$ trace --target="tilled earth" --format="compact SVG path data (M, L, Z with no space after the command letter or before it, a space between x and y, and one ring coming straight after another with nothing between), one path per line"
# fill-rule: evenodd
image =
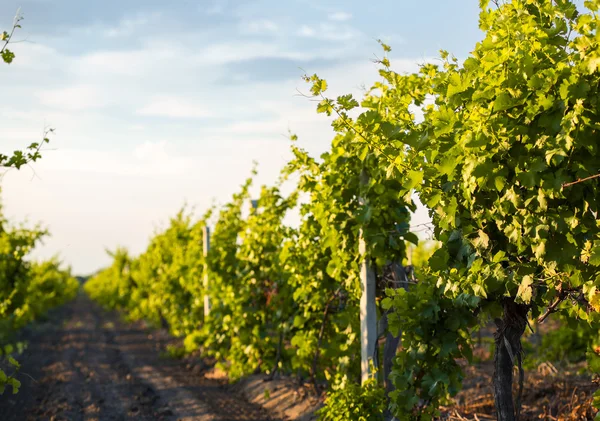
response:
M244 421L275 420L262 407L250 403L242 397L239 389L229 386L223 378L203 376L205 371L201 358L188 359L192 364L159 356L173 340L166 332L147 329L143 323L122 323L116 313L104 311L82 294L73 302L52 312L46 322L38 322L23 330L21 339L29 343L25 352L17 357L22 366L18 376L23 386L17 395L10 394L10 387L0 398L0 421L31 420L163 420ZM557 371L552 365L540 365L536 370L527 372L524 392L522 421L588 421L594 419L595 413L591 404L593 394L597 387L588 376L578 374L579 369ZM465 367L467 377L454 405L443 409L441 419L451 421L482 421L495 419L491 384L492 362L487 361L475 367Z
M227 386L222 380L204 378L201 372L188 370L176 361L159 357L164 342L138 324L121 324L118 315L104 311L82 294L73 302L50 315L50 320L28 329L22 338L29 342L27 350L18 358L22 366L19 378L23 386L17 395L11 395L9 391L0 397L0 421L26 420L151 420L256 421L273 419L261 408L246 401Z

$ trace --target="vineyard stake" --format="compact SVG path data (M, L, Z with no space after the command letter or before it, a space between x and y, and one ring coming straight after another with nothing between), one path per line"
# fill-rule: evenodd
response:
M203 225L203 244L204 266L204 270L203 283L205 292L204 297L204 315L205 319L209 317L210 311L210 298L208 292L209 281L208 268L208 264L207 259L210 248L210 230L207 225Z
M374 357L377 339L377 317L376 312L375 289L376 284L374 271L369 264L366 255L361 263L360 278L361 276L361 288L362 292L360 300L360 318L361 340L361 378L363 383L370 378L371 373L370 368L370 363ZM366 244L364 240L362 230L359 242L359 253L364 254L366 250Z
M361 263L360 271L361 287L362 292L360 300L361 360L361 378L362 384L371 377L370 362L374 359L377 340L377 322L376 301L375 297L376 293L376 283L375 274L369 262L366 253L366 243L364 237L364 232L361 227L359 241L359 252L363 259ZM368 177L363 170L361 177L361 184L366 185L368 182ZM364 197L359 199L361 205L365 205ZM375 367L377 367L377 362L373 361Z

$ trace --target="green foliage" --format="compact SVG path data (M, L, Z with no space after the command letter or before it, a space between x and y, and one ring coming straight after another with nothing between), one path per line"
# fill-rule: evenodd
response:
M411 265L413 266L415 273L415 277L418 279L424 279L425 271L428 266L428 262L434 252L438 250L442 245L438 242L430 240L421 241L415 246L411 244L408 250L411 260ZM408 259L405 259L404 265L408 263Z
M222 363L234 378L255 371L288 370L317 381L332 376L358 378L359 269L365 258L378 275L380 310L388 310L390 331L402 334L402 349L395 358L390 408L399 420L433 420L442 404L459 391L463 374L456 359L471 359L471 333L489 318L512 319L504 310L520 303L534 319L549 308L584 331L598 331L600 319L600 191L599 106L600 86L597 1L585 2L590 13L579 12L569 0L512 0L489 9L487 1L481 1L480 27L486 35L462 64L442 50L440 64L424 63L416 74L397 74L386 57L379 61L381 79L359 101L350 95L326 98L328 83L316 75L304 77L318 102L317 111L333 117L334 136L330 150L317 159L293 145L294 157L283 173L299 176L297 191L283 198L278 187L263 187L257 207L245 218L242 207L248 202L251 178L220 212L206 261L199 249L208 216L194 225L180 214L165 232L157 234L144 254L131 262L132 281L123 289L107 285L112 275L99 275L90 285L90 295L102 296L102 290L119 296L102 298L112 306L126 308L130 315L165 324L177 335L186 335L185 348L199 347ZM418 244L418 237L408 229L415 192L431 212L435 248L419 248L414 256L419 283L407 290L383 286L385 265L406 259L406 243ZM348 383L343 389L333 390L324 416L336 417L334 407L349 417L355 416L342 409L379 403L377 391ZM284 226L283 218L296 204L296 196L308 198L299 206L301 222L297 230ZM203 294L208 294L213 306L206 321L201 315ZM597 351L588 349L590 371L598 371ZM200 281L206 274L210 282L207 290Z
M8 64L12 63L13 59L15 58L15 54L10 50L7 47L13 36L16 29L21 28L20 22L24 19L18 12L13 21L13 26L10 32L4 31L0 34L0 42L4 44L0 47L0 55L5 63Z
M438 415L437 406L448 402L448 396L452 396L459 392L463 374L456 360L462 358L472 361L469 330L478 323L472 312L481 302L477 297L462 294L454 299L446 297L434 283L427 279L421 279L421 282L408 292L404 289L390 290L382 305L384 309L395 309L389 316L390 330L395 334L402 330L402 348L396 356L393 382L397 390L390 393L392 412L399 414L408 414L407 420L416 415L424 419Z
M164 231L156 234L143 254L137 258L131 258L125 249L119 248L113 253L109 253L113 258L112 265L87 281L84 287L87 294L108 308L127 310L131 319L145 319L157 326L169 327L172 333L178 336L190 333L200 325L203 313L201 278L203 261L202 252L202 222L192 225L191 216L182 209L170 222L169 227Z
M115 309L122 309L127 308L130 300L134 284L131 271L131 259L124 248L117 248L115 252L108 252L113 260L112 265L87 281L84 285L85 292L93 299L97 301L106 308Z
M555 363L576 363L586 360L586 354L591 345L598 339L599 331L588 324L578 323L577 320L569 319L561 319L561 324L557 329L549 331L541 337L541 343L538 351L535 356L538 362L549 361Z
M0 369L0 393L4 391L6 385L12 386L13 393L17 393L20 384L16 377L20 366L12 355L17 349L11 344L14 339L15 332L34 320L40 317L48 310L74 298L79 288L79 283L71 276L70 271L61 269L57 259L41 262L31 262L27 256L39 241L47 234L38 227L29 230L23 226L13 227L3 216L0 208L0 343L4 346L0 351L0 357L5 359L14 372L9 375Z
M597 216L600 195L597 177L600 171L600 154L597 141L599 122L597 98L599 93L597 14L579 13L570 1L554 2L548 0L512 1L489 9L484 1L479 23L486 35L462 65L442 51L442 65L424 64L417 74L402 75L392 71L387 60L381 62L383 83L377 82L361 103L366 110L353 121L343 114L338 121L360 133L353 145L357 148L363 145L377 158L386 158L388 178L406 181L398 191L409 193L413 188L432 213L435 239L442 245L431 257L425 275L430 281L410 292L390 291L390 301L383 301L394 313L389 323L403 329L403 350L395 360L394 381L398 389L392 396L392 406L398 419L432 419L437 406L459 390L461 373L454 359L470 355L469 331L477 326L477 317L502 317L505 302L526 304L535 318L558 299L558 309L564 316L598 328L600 274L598 256L600 233ZM326 85L317 76L311 78L313 93L320 95ZM319 111L331 114L335 101L323 99ZM416 117L414 107L422 109L423 117Z
M48 135L53 132L53 128L45 130L43 138L41 142L33 142L23 150L17 150L10 154L6 154L0 153L0 167L5 168L14 168L19 169L23 166L36 161L41 158L41 149L44 144L49 142ZM15 54L7 48L12 38L16 29L21 28L20 22L24 18L17 13L14 19L13 26L10 33L5 31L0 34L0 44L3 43L0 48L0 56L5 64L10 64L14 60Z
M404 201L394 191L400 184L388 181L376 160L365 157L364 162L353 156L354 151L344 149L352 140L352 133L341 133L334 141L333 153L324 155L319 163L295 147L296 159L290 163L282 177L282 184L290 173L298 173L302 179L297 190L288 197L282 196L279 187L262 187L260 195L248 216L244 215L252 179L248 179L240 191L219 212L206 261L199 248L202 243L201 231L211 212L191 229L189 216L178 215L166 231L156 234L146 252L134 260L115 252L112 265L85 284L88 295L109 307L125 309L131 318L142 318L169 328L174 335L186 337L184 344L188 352L201 347L205 355L214 357L225 368L232 379L260 370L269 373L276 371L295 372L317 381L325 378L325 372L350 371L353 376L358 376L359 345L358 334L359 264L362 258L358 250L359 230L363 230L375 266L404 256L404 243L400 235L408 235L409 213ZM298 194L307 194L308 202L301 205L302 223L297 230L285 226L282 221L290 209L296 206ZM203 318L203 294L210 296L211 309L209 318ZM392 216L376 210L379 205L396 209ZM361 178L368 169L371 175L367 184L361 184ZM208 275L208 290L199 280ZM174 256L188 256L184 264ZM368 222L361 217L370 213Z
M49 141L48 134L54 131L52 129L47 129L41 142L34 142L27 146L25 150L17 150L12 153L12 155L7 155L0 153L0 167L7 168L14 168L19 169L24 166L41 158L41 149L44 143L48 143Z
M47 310L73 298L79 289L79 283L71 275L69 270L62 270L57 259L44 262L29 262L26 257L33 248L47 233L39 228L12 227L4 217L0 210L0 344L4 344L0 357L5 359L13 371L10 375L0 369L0 394L4 393L6 386L11 386L13 393L17 394L20 384L16 376L20 367L18 363L11 355L13 348L9 343L15 331L44 314ZM17 150L10 154L0 153L0 167L7 169L14 168L18 169L41 158L41 149L44 144L49 142L48 136L54 129L46 129L42 141L32 143L23 150ZM22 17L17 13L10 32L0 32L0 56L5 64L10 64L16 56L8 47L16 29L21 28Z
M211 249L208 256L209 294L213 303L210 316L204 327L205 335L204 346L208 353L223 361L228 361L228 373L234 379L259 369L269 373L282 368L290 360L284 347L289 337L295 308L292 298L289 282L289 276L282 257L287 239L292 235L293 230L283 225L282 221L289 209L295 205L296 195L284 198L277 187L262 187L260 195L246 218L242 217L243 207L249 203L248 191L252 179L248 179L241 192L234 196L234 200L220 212L211 243ZM225 268L222 262L230 262Z
M386 408L386 398L385 389L379 386L375 378L370 378L361 386L350 380L347 375L337 374L333 382L323 406L317 413L319 421L383 421Z
M442 245L438 242L430 240L424 240L419 242L416 246L411 246L410 249L411 264L416 267L426 267L429 260L435 251L437 251Z
M287 171L300 174L299 191L310 196L310 201L301 207L302 222L295 245L290 248L289 263L293 268L292 282L295 288L294 297L299 306L299 313L293 323L298 329L291 342L299 349L294 358L294 367L310 367L311 377L320 376L331 367L357 374L359 357L359 331L360 265L366 257L380 280L387 263L402 261L405 255L405 241L417 242L416 234L409 232L410 210L416 209L400 180L389 176L385 166L386 153L371 147L367 135L374 128L380 126L375 113L364 113L354 122L348 113L360 104L349 94L333 100L323 97L328 84L314 75L304 79L312 84L311 93L322 100L316 111L337 116L331 125L336 133L330 151L322 155L319 162L300 148L293 146L294 159L288 164ZM364 238L365 252L359 252L359 239ZM315 354L318 358L318 367L314 363Z
M162 352L160 355L162 358L179 359L183 358L186 354L186 348L182 346L173 345L169 344L166 348L166 351Z

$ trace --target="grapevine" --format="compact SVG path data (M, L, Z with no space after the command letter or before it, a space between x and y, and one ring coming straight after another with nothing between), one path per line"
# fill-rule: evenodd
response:
M244 208L250 201L251 177L218 213L210 251L205 259L200 250L201 228L208 225L212 210L194 224L180 213L164 232L156 234L146 252L126 265L117 262L86 285L89 294L104 299L109 306L125 309L131 317L149 319L184 337L189 350L199 348L212 357L235 378L258 371L292 373L316 387L329 380L332 398L321 413L322 419L335 419L335 414L357 405L375 419L383 409L380 378L358 388L360 268L364 261L376 274L378 310L388 320L388 338L401 338L402 346L395 357L391 376L384 371L389 409L398 420L432 420L461 388L464 375L458 360L472 361L472 334L483 325L495 321L494 391L498 420L518 420L523 386L523 348L521 340L528 325L542 323L550 314L558 313L566 323L585 326L582 332L597 332L600 327L600 263L598 111L599 88L598 1L585 1L587 12L581 12L568 0L515 0L491 5L481 0L480 26L485 36L462 63L443 50L440 63L424 63L415 74L398 74L387 57L380 60L380 78L359 102L350 95L327 98L327 82L316 75L304 77L318 103L317 111L334 117L332 147L317 159L292 142L293 158L283 170L284 177L294 174L300 181L292 195L283 196L279 185L263 187L255 208L245 217ZM399 265L407 258L407 243L418 244L418 237L410 228L410 211L415 211L415 192L430 211L436 247L408 288L390 287L385 282L389 268ZM587 333L588 370L600 373L598 335ZM282 222L290 210L299 210L300 224L295 230ZM203 318L202 295L211 297L210 315ZM207 289L199 281L206 275L210 281ZM520 379L513 379L513 367L517 365Z

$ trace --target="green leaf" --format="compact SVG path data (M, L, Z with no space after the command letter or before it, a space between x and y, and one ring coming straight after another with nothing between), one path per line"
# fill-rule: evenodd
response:
M490 239L488 235L482 230L478 230L478 234L477 238L473 241L473 245L477 248L482 249L487 249L489 246Z
M331 101L332 100L326 99L322 99L324 100L320 101L317 107L317 112L320 113L326 113L327 115L331 115L333 108Z
M401 138L404 133L404 130L399 126L394 125L388 122L384 122L380 125L383 136L389 140L396 140Z
M448 262L449 256L447 250L443 248L440 248L433 253L429 260L429 265L431 269L435 271L440 271L448 269Z
M506 254L504 251L498 251L494 256L492 260L494 264L495 263L499 263L503 261L507 261Z
M11 378L10 380L10 384L12 385L13 390L13 394L17 394L21 385L21 382L15 378Z
M15 54L11 51L7 49L5 49L1 54L3 61L8 64L12 63L13 59L15 58Z
M597 13L600 7L600 3L596 0L585 0L584 2L584 6L589 10Z
M600 65L600 56L595 56L590 58L589 58L587 62L587 69L590 74L591 74L595 73Z
M386 297L381 300L381 307L385 310L389 310L391 307L392 309L393 301L390 297Z
M358 157L360 159L358 160L364 161L370 151L369 147L368 145L364 145L362 148L360 153Z
M531 300L533 291L531 286L533 283L533 278L528 275L524 276L519 286L517 294L517 301L522 303L529 304Z
M493 110L496 112L507 110L517 105L517 101L512 98L509 93L503 92L499 94L494 102Z
M468 87L468 81L465 77L464 80L459 73L454 73L449 77L450 83L448 86L447 95L449 97L456 95L465 91Z
M600 243L597 244L599 245L596 245L592 248L589 259L589 264L595 266L600 266Z
M20 364L11 356L8 356L8 360L9 364L17 368L20 368Z
M497 191L500 192L502 191L505 185L506 178L501 176L495 176L494 179L494 184Z
M534 251L536 259L541 259L546 253L546 241L542 240L535 246L531 249Z
M426 205L430 208L435 208L436 206L440 201L442 197L441 193L437 192L439 193L435 193L427 200Z
M418 171L412 170L407 173L407 177L408 181L405 185L404 187L408 190L412 190L414 188L418 185L422 183L423 179L423 171Z
M418 245L419 241L419 240L418 236L414 233L410 232L408 232L403 235L403 236L405 240L415 245Z

